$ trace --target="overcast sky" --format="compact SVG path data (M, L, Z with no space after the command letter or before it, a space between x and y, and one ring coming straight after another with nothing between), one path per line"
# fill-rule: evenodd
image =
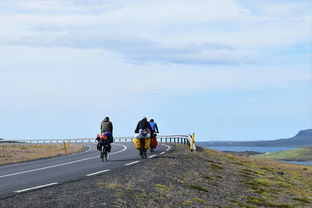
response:
M196 140L251 140L274 139L291 137L302 129L312 128L312 2L308 0L264 0L258 1L236 0L50 0L0 0L0 138L16 139L33 138L68 138L95 137L99 130L100 122L108 115L114 124L114 136L132 136L137 123L143 116L156 119L161 135L196 133Z

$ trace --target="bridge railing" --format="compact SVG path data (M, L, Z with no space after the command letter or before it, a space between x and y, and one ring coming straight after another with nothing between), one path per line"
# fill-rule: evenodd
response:
M34 144L48 144L63 143L67 142L68 143L94 143L96 142L95 138L74 138L70 139L32 139L12 140L5 140L5 142L18 142ZM192 139L192 135L157 135L157 141L161 143L171 143L182 144L190 146ZM134 137L114 137L114 142L133 142ZM196 149L195 145L192 147Z

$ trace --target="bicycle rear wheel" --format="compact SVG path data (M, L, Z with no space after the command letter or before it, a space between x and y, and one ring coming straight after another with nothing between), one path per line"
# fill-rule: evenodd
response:
M143 160L144 158L144 150L141 146L140 151L140 155L142 158Z
M146 154L147 151L144 147L144 150L143 155L144 155L143 159L146 159L147 157L147 152Z
M105 151L106 153L104 145L102 145L101 150L101 156L103 163L105 160Z
M108 152L104 147L104 156L106 162L108 159Z

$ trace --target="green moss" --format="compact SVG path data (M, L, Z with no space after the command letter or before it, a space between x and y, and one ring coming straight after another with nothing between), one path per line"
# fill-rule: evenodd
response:
M211 163L216 163L213 161L208 159L204 160Z
M250 179L254 178L252 175L244 173L242 173L238 175L240 175L240 176Z
M243 162L237 161L232 161L231 164L233 164L243 166L245 164Z
M217 178L214 177L206 176L202 177L208 180L215 180Z
M242 170L241 172L245 174L252 175L256 175L257 173L257 172L250 169L245 169L247 168L243 169Z
M257 178L259 179L248 181L242 181L240 182L244 183L256 193L261 194L263 194L267 192L273 193L274 191L274 190L270 188L270 185L266 180L262 179Z
M304 197L305 198L293 198L293 200L294 200L305 203L310 203L311 199L310 201L309 199Z
M182 202L182 204L188 206L192 205L192 201L186 200Z
M264 170L269 172L273 172L274 170L270 168L264 167L259 168L262 170Z
M193 198L192 200L202 204L205 204L207 202L203 200L204 199L198 198Z
M216 170L221 170L224 168L220 166L215 164L213 164L209 166L211 169Z
M248 203L253 204L257 206L271 207L274 208L295 208L295 206L294 205L282 204L278 204L272 203L269 201L263 198L260 198L248 196L247 198L248 202Z
M242 208L257 208L253 205L248 205L244 203L240 202L242 201L234 200L228 200L231 202L235 204L236 206L235 207L237 207L237 206Z
M156 187L164 191L170 191L170 188L166 187L165 185L159 184L155 184L155 188Z
M235 157L231 154L227 154L227 157L231 160L235 161L239 161L240 160L236 157Z
M106 183L102 182L97 183L98 186L106 186Z
M202 187L198 185L189 185L189 187L194 189L197 190L207 192L209 191L207 189Z

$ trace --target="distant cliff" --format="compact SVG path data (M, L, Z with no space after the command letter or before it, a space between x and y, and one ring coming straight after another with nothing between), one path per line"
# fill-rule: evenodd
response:
M278 147L276 146L283 147L301 147L305 146L312 145L312 129L306 129L308 130L303 130L299 131L296 135L291 138L265 141L243 141L245 142L239 141L214 141L208 142L210 141L204 142L199 142L198 144L202 146L248 146L269 147Z

